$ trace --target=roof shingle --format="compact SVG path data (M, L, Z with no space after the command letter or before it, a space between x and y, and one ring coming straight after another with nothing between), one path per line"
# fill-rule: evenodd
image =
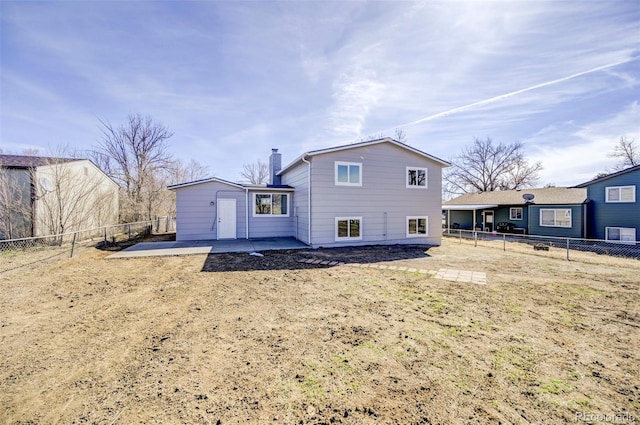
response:
M486 204L507 205L525 205L524 194L530 194L534 195L532 202L536 204L545 205L583 204L587 198L587 194L586 189L578 188L552 187L554 188L543 188L514 190L496 191L465 194L443 203L445 205L482 205Z
M67 158L45 157L36 156L14 155L0 155L0 166L4 167L19 168L26 168L43 166L53 164L65 163L80 160L75 158Z

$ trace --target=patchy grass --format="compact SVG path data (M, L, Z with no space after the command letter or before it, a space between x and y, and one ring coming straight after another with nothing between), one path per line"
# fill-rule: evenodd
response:
M77 257L11 270L0 275L0 423L347 423L572 423L593 413L640 418L640 306L640 261L591 256L583 262L467 245L445 239L442 246L425 251L415 248L265 252L262 258L244 254L107 260L108 251L84 250ZM370 262L428 270L455 269L487 272L487 286L438 280L418 273L341 266L335 267L301 265L297 260L309 257Z

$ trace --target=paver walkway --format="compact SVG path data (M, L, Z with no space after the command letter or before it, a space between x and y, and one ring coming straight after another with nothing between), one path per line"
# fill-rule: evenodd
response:
M332 266L343 266L363 268L368 268L384 270L394 270L412 273L418 273L427 275L432 278L450 281L486 285L486 272L467 271L447 269L440 269L437 271L413 268L402 266L391 266L383 264L369 263L347 263L335 261L330 261L314 259L303 259L298 261L302 263Z

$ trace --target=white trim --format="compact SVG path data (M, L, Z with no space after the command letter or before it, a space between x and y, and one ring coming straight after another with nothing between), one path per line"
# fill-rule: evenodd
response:
M429 159L434 161L444 167L450 167L451 163L426 153L406 144L397 141L388 137L386 137L381 139L355 143L347 145L333 147L305 152L278 172L278 175L283 175L305 158L313 157L314 156L334 152L351 149L383 143L389 143L397 146Z
M417 237L427 237L429 234L428 229L429 225L428 216L407 216L406 219L406 237L410 238ZM425 221L425 233L418 233L418 224L417 220L421 220L419 219L424 219ZM416 220L416 233L413 233L413 234L409 232L409 224L410 220Z
M605 203L636 203L635 191L636 193L636 185L629 185L627 186L611 186L605 187ZM623 189L631 189L632 196L631 200L622 200L622 193ZM609 193L611 189L617 189L618 193L618 200L611 200Z
M362 216L351 216L347 217L335 217L335 241L345 241L362 240L363 230L363 223ZM357 220L359 221L359 236L355 237L348 236L346 237L340 237L338 234L338 225L339 221L346 221Z
M206 183L215 182L224 184L242 189L246 189L245 186L218 178L214 177L206 179L183 183L167 186L167 190L174 190L190 186L202 184Z
M572 221L571 208L540 208L539 221L541 227L551 227L568 228L572 228ZM554 225L543 224L543 211L554 211ZM569 225L558 225L557 215L559 211L565 215L564 219L565 218L569 218Z
M361 187L362 185L363 166L362 163L355 162L335 161L334 164L335 177L334 180L336 186L352 186ZM340 182L338 179L338 170L340 166L347 166L347 176L349 180L348 182ZM353 183L350 181L351 171L351 166L358 166L358 177L359 181L357 183Z
M290 217L290 198L288 193L283 193L261 192L252 192L252 217ZM269 214L260 214L256 212L256 199L257 195L266 195L270 196L270 206L271 206ZM273 195L287 196L286 205L287 214L273 214Z
M605 227L605 240L613 242L616 242L630 244L635 244L636 240L636 228L614 227ZM627 236L630 240L620 239L610 239L609 236L609 231L612 229L617 229L620 234L621 239L622 237L622 231L625 230L632 230L633 232L633 236Z
M524 211L522 207L510 207L509 214L510 220L521 221L522 221L524 216L523 211ZM513 212L516 210L520 210L520 218L514 218Z
M427 189L428 187L428 169L425 167L421 167L407 166L405 172L405 180L406 188L415 189ZM419 185L417 184L413 185L409 184L409 180L408 175L410 170L423 171L425 175L424 180L424 185Z

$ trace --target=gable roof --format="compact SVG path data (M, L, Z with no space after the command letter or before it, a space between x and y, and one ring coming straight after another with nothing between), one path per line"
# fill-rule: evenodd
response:
M547 205L582 204L587 200L587 194L586 189L578 188L552 187L554 188L543 188L514 190L496 191L477 193L471 193L465 194L443 203L443 205L451 206L458 205L524 205L525 201L522 195L527 194L535 195L532 204Z
M38 156L12 155L0 155L0 166L8 168L26 168L37 167L55 164L77 161L82 159L72 158L44 157Z
M640 170L640 165L636 165L607 175L596 178L584 183L574 186L576 188L583 188L591 185L597 183L607 180L611 178L626 174L632 172Z
M447 167L451 165L449 162L428 154L420 150L408 145L395 140L389 137L378 139L333 147L323 149L313 150L304 153L283 168L277 175L281 175L290 169L302 162L303 158L339 151L374 145L384 143L389 143L395 145L441 164L443 167Z
M294 188L288 185L252 184L246 184L233 182L222 179L216 177L212 177L194 181L182 183L171 185L166 188L169 190L174 190L179 189L185 187L197 185L206 183L213 182L224 184L235 187L241 189L260 190L289 191L293 190Z
M244 186L240 184L225 180L216 177L207 178L188 182L171 185L166 188L169 190L173 190L185 187L202 184L211 182L215 182L224 184L239 188L244 189Z

